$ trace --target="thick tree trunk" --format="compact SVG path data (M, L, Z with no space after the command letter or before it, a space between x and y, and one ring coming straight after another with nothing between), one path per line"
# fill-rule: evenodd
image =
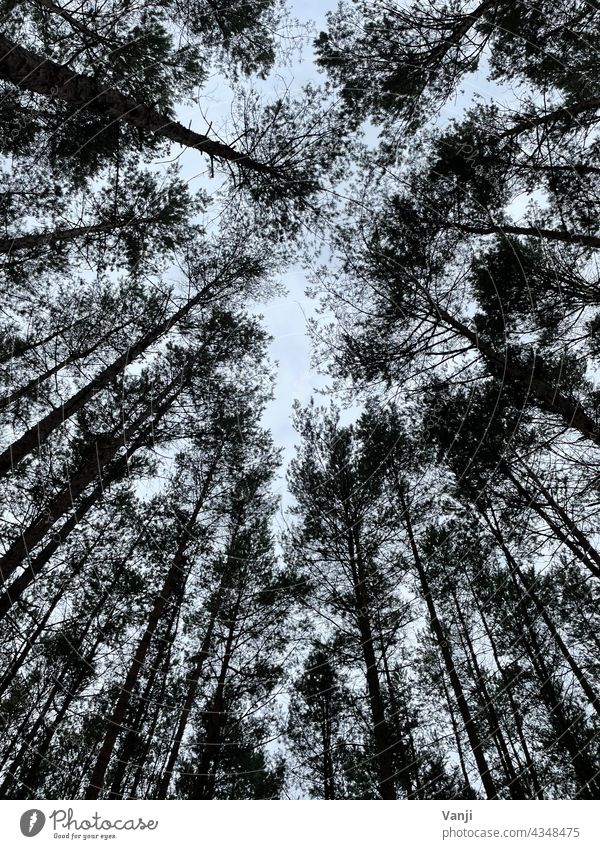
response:
M575 119L579 115L589 112L596 112L600 107L600 97L585 99L584 100L565 107L560 107L547 113L521 118L515 122L513 126L496 137L499 139L513 138L538 127L551 124L559 121ZM599 119L595 116L586 122L585 126L595 122Z
M158 215L138 218L134 217L92 225L58 229L53 231L38 232L11 238L0 238L0 254L11 254L19 251L35 249L40 247L51 246L61 243L72 241L99 234L110 233L132 227L140 227L155 223L158 219Z
M19 462L46 442L53 431L85 407L87 403L101 391L131 363L147 350L200 303L206 295L204 289L174 314L154 327L92 380L62 404L45 416L0 454L0 476L8 474Z
M477 235L507 234L527 236L533 238L543 238L548 240L580 245L595 248L600 248L600 237L592 235L572 233L565 230L556 230L533 226L527 227L507 224L495 225L470 225L460 222L445 221L442 225L445 229L455 229L465 233Z
M276 169L207 136L194 132L156 110L98 82L94 78L77 73L71 69L32 52L0 35L0 77L24 90L60 100L77 109L89 110L112 121L118 120L158 137L167 139L184 147L194 148L211 157L262 174L277 176Z
M89 456L37 518L19 536L0 559L0 578L5 582L23 562L27 561L32 550L46 535L56 523L72 510L76 501L93 481L99 478L102 485L102 472L115 458L119 450L123 447L127 448L127 439L135 438L136 432L154 413L154 402L150 401L144 410L131 425L124 430L98 440ZM162 412L173 404L179 393L179 389L169 397L167 395L181 379L179 375L160 393L159 408Z
M578 430L597 445L600 445L600 427L582 408L579 404L565 397L558 389L535 375L533 368L524 367L515 361L509 351L499 352L475 332L452 316L447 310L429 296L432 311L446 326L471 343L480 353L492 374L517 389L524 402L529 400L540 408L561 418L567 426Z

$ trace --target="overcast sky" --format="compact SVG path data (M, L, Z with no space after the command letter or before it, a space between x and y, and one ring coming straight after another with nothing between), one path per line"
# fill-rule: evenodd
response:
M311 368L311 347L306 331L306 320L315 314L316 303L305 295L308 282L305 274L299 265L293 265L280 279L287 293L266 303L259 304L252 310L264 315L264 326L273 338L269 353L276 370L275 399L269 404L263 423L271 431L275 444L284 450L281 475L276 488L287 503L284 480L285 468L294 455L294 445L297 441L290 419L294 399L306 404L317 388L324 388L326 381ZM287 89L291 98L300 94L306 82L325 79L314 66L312 44L315 34L325 28L325 13L337 6L337 0L310 0L304 2L289 0L288 5L292 17L305 24L312 21L314 29L303 38L302 52L290 67L278 66L266 83L257 85L265 99L274 99ZM207 82L199 93L198 108L183 107L178 111L180 120L200 132L207 131L207 121L211 126L211 134L219 136L225 141L229 140L233 92L220 76L216 76ZM210 194L216 185L207 178L207 164L203 157L199 162L197 151L186 150L179 158L183 176L194 190L205 186Z
M315 316L316 302L306 297L307 277L300 265L294 265L280 278L287 293L266 303L256 305L256 311L264 315L264 325L273 338L269 354L276 368L275 398L269 405L264 420L264 425L270 429L276 445L283 448L283 465L277 487L285 506L289 501L285 489L285 470L294 453L297 436L291 424L292 403L297 399L304 404L320 389L325 389L326 380L311 368L311 346L306 331L307 318ZM274 99L287 89L291 98L300 94L303 86L310 81L324 81L324 76L315 67L312 45L315 34L326 28L325 13L337 7L337 0L287 0L291 15L305 25L312 21L313 29L305 37L301 56L289 67L277 67L266 83L257 84L265 99ZM200 132L209 132L225 141L231 140L231 122L232 90L218 74L206 83L199 93L198 107L180 109L180 119ZM507 105L512 98L499 87L486 82L484 67L463 81L460 94L444 107L438 119L442 123L459 114L462 107L471 103L474 93ZM196 150L186 150L179 156L183 175L193 188L206 187L210 194L216 185L207 178L207 164L203 157L200 161ZM343 416L346 421L352 418L354 412L350 411Z

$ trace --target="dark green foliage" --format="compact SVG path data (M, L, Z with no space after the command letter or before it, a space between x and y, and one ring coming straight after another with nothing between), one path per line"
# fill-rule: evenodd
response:
M0 794L3 798L148 799L600 799L599 481L600 393L596 387L600 351L598 3L510 0L341 0L314 44L323 86L305 77L306 65L285 66L303 37L281 0L0 0L0 154L0 437ZM279 512L281 450L263 424L282 409L268 406L281 387L268 360L270 342L257 307L301 269L311 266L314 359L331 380L327 405L297 400L293 417L299 440Z

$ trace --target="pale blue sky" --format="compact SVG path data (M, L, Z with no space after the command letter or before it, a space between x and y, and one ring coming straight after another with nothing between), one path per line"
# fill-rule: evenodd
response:
M275 399L270 403L264 418L264 424L271 432L276 445L283 448L283 465L276 489L287 503L284 475L286 467L294 455L294 445L297 441L291 422L292 405L295 399L306 404L317 389L324 388L326 382L311 366L311 346L306 331L306 318L315 316L315 302L306 296L305 290L308 284L305 274L299 265L294 265L279 278L288 293L251 308L264 316L264 325L273 338L269 353L276 367ZM307 82L323 78L314 65L312 45L315 34L325 28L325 13L337 6L337 0L311 0L304 2L288 1L291 16L304 24L313 22L314 28L303 40L302 56L297 56L293 65L277 69L266 82L256 84L266 99L287 90L291 98L301 94L301 89ZM231 89L220 76L215 76L199 91L198 107L185 107L178 110L179 119L202 133L211 125L211 135L221 136L225 142L231 138L231 107L233 96ZM196 151L186 150L179 157L183 176L194 189L205 187L209 193L215 190L216 181L207 180L207 162Z
M277 490L283 497L283 505L289 504L284 481L285 470L294 453L297 437L291 423L292 403L297 399L304 405L320 389L324 389L327 382L311 365L311 346L306 331L306 320L316 316L316 302L306 296L307 277L300 265L293 265L281 278L286 294L251 308L264 316L264 325L273 338L269 354L276 367L275 399L269 404L264 420L264 425L270 429L276 445L283 448L283 464ZM289 68L279 66L266 82L255 84L267 101L287 91L292 99L308 81L325 80L314 64L312 45L315 34L326 28L325 13L337 7L337 0L287 0L291 15L303 24L313 22L313 30L304 36L302 53ZM198 93L198 106L179 109L179 119L200 132L207 132L226 141L231 141L231 110L234 92L219 74L207 82ZM459 114L465 106L472 103L474 93L507 105L513 99L508 91L486 81L484 68L464 80L456 97L445 106L438 119L442 123ZM193 188L205 187L210 195L218 185L218 181L207 179L207 161L194 150L185 150L179 157L183 175ZM375 143L377 134L369 132L369 141ZM347 421L355 411L349 410L344 417Z

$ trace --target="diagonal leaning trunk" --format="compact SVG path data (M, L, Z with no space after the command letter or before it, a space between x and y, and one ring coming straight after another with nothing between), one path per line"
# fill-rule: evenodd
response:
M29 395L42 384L61 371L71 365L85 358L93 353L106 343L113 333L124 330L132 322L128 322L117 327L113 328L92 344L78 351L73 352L24 384L6 395L0 397L0 410L3 410L20 399Z
M467 701L462 684L458 675L450 646L447 640L444 627L438 616L426 571L419 552L414 535L409 507L404 496L400 493L400 501L403 512L403 519L406 527L414 562L418 573L423 595L428 609L431 630L438 644L447 674L453 690L467 737L478 769L483 787L488 799L499 799L498 791L484 752L483 745Z
M0 454L0 477L9 473L13 467L47 441L52 432L78 412L116 377L123 372L128 365L145 352L197 306L201 303L206 294L203 288L195 297L191 299L173 315L157 324L94 378L66 401L41 419Z
M0 559L0 579L5 581L25 562L36 545L42 541L56 523L72 509L77 498L83 495L88 486L99 477L102 490L102 472L115 460L120 449L127 448L127 440L136 438L136 433L155 413L151 401L133 423L123 430L119 429L109 435L97 440L92 451L52 500L11 545ZM178 397L180 390L181 375L177 375L161 392L159 398L159 413L164 414Z
M524 400L529 400L541 409L560 417L567 426L575 429L600 447L600 427L586 412L577 401L572 401L545 380L535 375L534 370L518 363L509 351L503 352L497 350L477 333L453 316L443 307L427 294L432 312L447 327L468 341L481 355L492 375L512 385L519 393Z
M0 34L0 78L26 91L61 100L76 109L88 110L113 121L120 121L156 136L170 140L184 147L194 148L213 158L236 165L240 168L275 177L278 173L276 169L209 137L190 130L168 116L112 88L106 87L92 77L78 73L66 66L58 64L23 47Z
M594 97L552 110L545 113L523 117L516 121L512 127L497 136L498 140L515 137L539 127L567 119L572 123L579 123L585 126L595 123L598 119L595 114L600 108L600 97ZM574 121L575 117L586 113L591 113L589 118L584 122Z
M0 238L0 254L10 254L25 250L30 250L76 240L99 234L110 233L132 227L139 227L155 223L159 220L159 214L156 215L136 218L135 216L114 221L84 226L58 229L53 231L41 231L20 236Z
M565 544L582 563L596 578L600 578L600 555L591 542L556 500L531 469L527 469L527 474L533 481L537 491L532 493L515 475L507 463L503 462L501 466L505 476L513 485L527 506L535 510L559 540ZM551 516L545 508L537 499L538 494L542 494L551 508L558 516L561 524Z
M569 755L572 767L579 786L576 796L582 799L597 799L600 792L600 781L597 766L589 756L589 750L577 729L577 719L567 707L561 687L557 684L554 670L550 669L545 659L546 654L537 637L534 624L527 609L526 598L522 597L525 603L519 604L519 615L523 618L526 632L522 638L532 666L538 678L538 684L541 697L547 708L549 720L556 734L556 747ZM516 584L516 578L512 575L512 579Z
M527 578L510 551L495 519L493 523L483 508L479 508L482 515L490 531L500 547L513 578L521 587L526 597L532 601L537 612L553 639L555 643L596 713L600 716L600 696L595 690L587 675L573 656L562 638L549 613L546 606L539 597L535 589L535 583Z
M449 591L453 600L458 622L460 623L461 638L472 677L476 685L476 691L480 692L483 705L483 712L486 716L490 730L490 736L494 741L505 774L506 786L512 799L527 799L528 797L520 777L518 767L514 763L508 748L502 722L495 706L493 697L489 693L486 681L486 673L481 667L461 604L454 585L451 581Z
M565 230L558 230L534 226L527 227L508 224L491 224L471 225L458 221L444 221L441 225L443 229L454 229L468 234L481 235L505 234L525 236L531 238L537 238L593 248L600 248L600 237L589 234L576 233Z

